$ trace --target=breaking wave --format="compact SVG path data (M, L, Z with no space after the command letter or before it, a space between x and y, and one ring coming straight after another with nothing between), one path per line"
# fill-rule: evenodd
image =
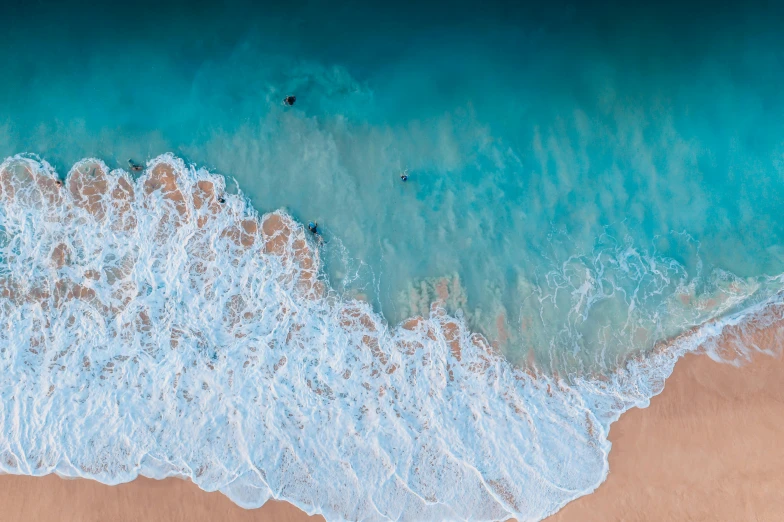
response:
M241 195L225 193L224 179L167 154L151 161L138 179L91 158L76 164L62 183L48 163L26 155L9 158L0 167L0 395L0 470L6 473L84 477L115 485L138 477L188 477L205 490L220 490L242 507L254 508L275 497L332 520L542 519L573 499L594 490L607 476L608 426L627 408L644 405L659 391L678 357L723 335L735 335L741 348L744 329L782 318L778 293L742 308L750 293L739 294L731 304L738 309L629 360L610 372L566 377L512 365L483 335L470 332L461 318L448 315L437 300L427 312L391 327L364 302L336 294L322 276L318 245L283 211L259 216Z

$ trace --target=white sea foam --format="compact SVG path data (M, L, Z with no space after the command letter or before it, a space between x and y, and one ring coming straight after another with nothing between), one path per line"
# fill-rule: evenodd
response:
M608 425L630 406L643 405L660 390L679 355L709 341L727 323L736 324L748 315L741 312L703 327L646 357L634 358L607 376L559 378L516 368L462 322L433 305L428 314L391 328L365 303L335 295L321 275L318 250L299 224L280 212L259 217L240 195L225 194L223 179L168 155L154 159L138 180L90 159L75 165L61 188L55 184L55 171L45 162L20 155L0 165L2 244L0 278L0 470L9 473L87 477L113 485L138 477L187 476L205 490L221 490L242 507L258 507L271 497L287 500L311 513L323 513L328 520L542 519L570 500L593 490L607 476Z

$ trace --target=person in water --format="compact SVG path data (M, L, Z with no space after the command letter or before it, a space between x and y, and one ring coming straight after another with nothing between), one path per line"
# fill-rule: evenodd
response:
M284 97L284 104L288 106L293 106L296 101L296 96L291 95Z
M312 221L308 223L307 227L310 232L314 235L316 240L319 245L320 245L324 242L323 236L320 235L317 222L312 222Z
M403 182L406 182L408 179L408 169L407 169L402 173L401 173L400 177Z
M219 196L218 201L220 204L224 204L225 202L225 198L221 197L220 198Z
M131 159L129 159L128 162L131 170L134 171L141 171L143 167L142 166L137 164Z

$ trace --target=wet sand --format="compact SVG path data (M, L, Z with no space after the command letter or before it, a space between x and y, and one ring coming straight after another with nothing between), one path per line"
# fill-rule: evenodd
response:
M213 522L225 520L235 522L313 522L324 521L321 516L310 516L287 502L269 501L259 509L246 510L236 505L220 492L208 493L189 481L173 478L160 481L144 478L116 486L107 486L91 480L74 480L62 479L54 475L39 477L0 475L0 521L34 522L38 521L83 522Z

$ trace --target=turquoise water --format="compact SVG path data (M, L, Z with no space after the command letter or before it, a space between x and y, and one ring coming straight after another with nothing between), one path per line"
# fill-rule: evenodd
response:
M0 83L0 156L37 155L6 160L1 169L0 268L0 468L7 473L79 475L112 484L143 476L185 476L250 508L279 497L333 520L540 519L600 484L607 474L608 427L622 412L659 392L679 355L715 337L723 324L743 325L757 314L783 287L784 133L782 14L776 6L671 5L634 8L624 5L409 4L377 7L357 2L257 5L240 2L125 3L99 10L85 3L41 3L5 8ZM290 233L281 253L269 253L258 234L249 245L226 240L254 218L278 210ZM161 164L174 170L188 216L202 216L206 224L181 216L154 179ZM210 215L193 194L206 181L226 197L222 209ZM301 292L303 243L326 292ZM80 183L105 183L100 214L86 210ZM319 246L297 225L317 220L326 242ZM651 351L659 342L715 319L662 351ZM147 165L144 173L126 173L128 158ZM113 190L136 194L125 211ZM416 314L424 317L415 327L398 325ZM298 96L293 108L281 104L287 94ZM66 252L60 267L53 252ZM54 190L53 175L66 182Z
M439 277L460 283L446 304L450 311L462 310L472 327L499 341L511 358L519 359L532 350L541 361L549 349L594 353L602 342L581 327L545 350L555 331L574 328L563 312L575 306L571 297L560 301L554 288L580 288L586 276L574 273L558 284L553 278L568 265L588 263L591 278L602 279L592 257L628 246L641 256L679 264L678 279L706 296L716 289L711 280L717 268L744 279L784 272L781 232L782 164L781 38L776 27L780 13L767 9L720 10L698 6L633 8L614 5L541 7L404 5L373 8L359 3L253 6L231 2L220 8L205 3L127 4L99 13L79 4L45 5L14 13L20 23L7 28L2 54L4 81L0 87L0 155L34 152L64 172L79 159L92 155L121 168L129 157L141 161L168 152L231 177L259 211L285 208L299 221L317 220L326 235L326 269L335 288L366 297L392 324L428 309ZM638 346L615 346L617 352L636 351L690 323L662 327L651 315L662 299L633 304L628 291L639 285L639 277L622 270L596 287L598 303L613 284L627 291L603 310L581 309L585 321L613 328L627 321L629 307L646 311L638 319L651 334ZM299 97L294 108L283 107L281 98L292 92ZM406 168L412 176L405 185L397 177Z

